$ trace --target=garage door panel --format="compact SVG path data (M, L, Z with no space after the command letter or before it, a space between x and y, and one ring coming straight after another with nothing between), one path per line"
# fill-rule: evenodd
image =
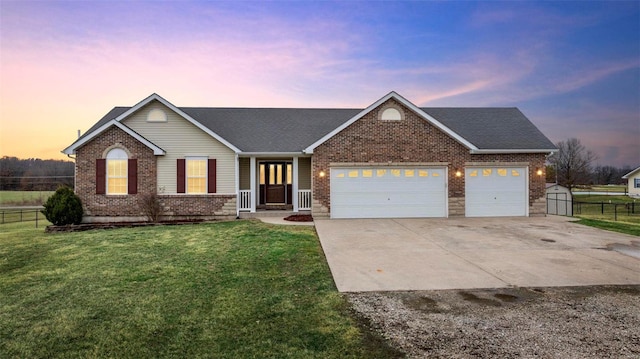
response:
M465 208L466 216L470 217L501 216L527 216L527 200L528 192L525 168L483 167L478 168L467 168L465 171Z
M444 168L388 168L365 167L361 168L343 168L331 170L331 218L391 218L414 217L446 217L446 172Z

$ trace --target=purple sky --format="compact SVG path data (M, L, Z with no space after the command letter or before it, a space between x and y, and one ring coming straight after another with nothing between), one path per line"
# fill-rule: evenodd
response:
M418 106L517 106L554 142L576 136L598 156L597 165L640 166L640 2L285 2L53 2L0 1L0 156L64 158L59 151L75 140L77 129L86 130L114 106L131 106L155 91L177 106L366 107L393 89Z

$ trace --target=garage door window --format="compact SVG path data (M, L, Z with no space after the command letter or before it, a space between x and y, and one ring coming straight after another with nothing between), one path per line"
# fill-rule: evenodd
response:
M363 170L362 172L362 176L365 177L369 178L373 176L373 170Z
M511 174L513 177L517 177L520 176L520 171L518 170L513 169L511 172Z
M401 171L397 169L393 169L392 171L391 169L391 174L395 177L399 177L401 175Z
M419 177L428 177L428 171L424 170L419 170L418 173L419 173Z
M386 174L387 170L383 169L379 169L375 172L377 173L377 177L384 177Z
M356 170L352 170L351 172L350 170L348 176L351 178L357 178L358 176L358 171Z

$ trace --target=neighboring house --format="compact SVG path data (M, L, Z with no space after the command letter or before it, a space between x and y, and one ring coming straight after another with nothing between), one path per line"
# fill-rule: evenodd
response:
M481 216L516 216L545 215L545 157L557 148L516 108L420 108L392 91L365 109L232 108L177 107L158 95L153 94L132 107L115 107L62 153L76 156L76 192L83 201L86 221L141 220L144 216L137 203L142 194L157 194L166 216L177 218L204 218L231 217L272 208L289 209L294 212L311 211L314 217L349 218Z
M622 178L627 180L627 192L629 196L636 197L640 197L640 167L639 167L626 174Z

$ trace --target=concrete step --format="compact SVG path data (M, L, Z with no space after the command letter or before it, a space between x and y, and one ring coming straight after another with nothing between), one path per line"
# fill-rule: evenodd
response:
M291 215L299 214L303 214L307 215L312 213L309 211L302 211L296 212L284 210L260 210L252 213L250 212L242 212L244 211L239 212L239 217L242 219L258 218L265 217L279 217L283 218L287 217Z

